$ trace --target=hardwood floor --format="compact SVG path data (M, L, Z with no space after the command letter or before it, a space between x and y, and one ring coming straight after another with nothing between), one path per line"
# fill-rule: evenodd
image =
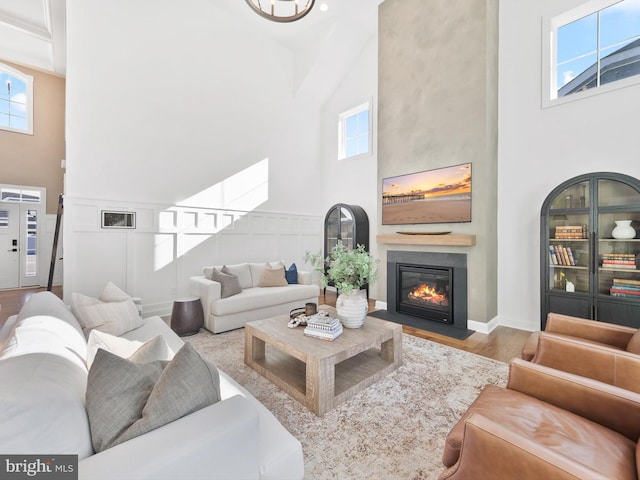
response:
M489 334L474 333L465 340L459 340L410 327L403 326L403 332L412 335L497 360L507 362L514 357L518 357L523 346L530 333L525 331L504 327L498 327ZM15 290L0 290L0 328L8 317L17 313L33 293L47 290L44 288L27 288ZM328 291L319 297L319 304L325 304L335 306L336 300L335 292ZM62 287L53 287L53 293L62 298ZM374 309L374 301L370 299L369 304L370 311Z

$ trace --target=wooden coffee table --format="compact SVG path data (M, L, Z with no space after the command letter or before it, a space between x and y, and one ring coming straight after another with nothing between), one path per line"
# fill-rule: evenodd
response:
M316 414L323 415L337 405L399 367L402 362L402 325L367 316L363 327L356 329L346 329L334 342L303 336L304 327L288 328L288 316L284 315L263 320L248 322L245 326L245 347L244 356L245 364L255 370ZM319 310L327 310L331 316L336 316L335 308L321 305Z

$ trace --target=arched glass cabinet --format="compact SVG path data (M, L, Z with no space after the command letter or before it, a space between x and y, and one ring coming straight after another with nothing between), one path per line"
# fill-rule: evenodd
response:
M547 313L552 312L640 328L640 181L632 177L615 173L601 172L578 176L566 181L554 189L546 198L541 209L541 330L545 328Z
M327 258L337 243L342 242L348 249L352 249L359 245L363 245L368 252L369 248L369 223L367 215L363 208L356 205L340 204L336 204L329 209L325 217L324 257Z

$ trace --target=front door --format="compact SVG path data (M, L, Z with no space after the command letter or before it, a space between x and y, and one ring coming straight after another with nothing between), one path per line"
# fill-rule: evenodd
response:
M15 288L19 288L20 272L20 204L0 204L0 289Z

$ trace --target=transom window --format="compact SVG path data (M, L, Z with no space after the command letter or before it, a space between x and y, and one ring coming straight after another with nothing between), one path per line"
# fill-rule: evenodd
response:
M592 0L571 11L550 19L551 55L551 77L550 100L558 99L594 89L601 92L640 81L640 0ZM626 81L618 85L612 85L622 81Z
M339 149L339 160L371 153L371 125L370 102L366 102L339 115L338 129Z
M15 69L0 63L0 129L16 132L29 134L33 134L33 77L22 73Z

